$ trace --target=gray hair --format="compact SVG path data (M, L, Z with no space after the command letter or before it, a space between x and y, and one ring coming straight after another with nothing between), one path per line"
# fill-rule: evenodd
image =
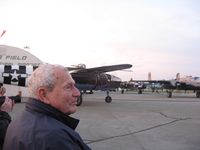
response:
M38 88L40 87L44 87L48 89L50 91L52 91L54 87L56 82L55 69L58 68L62 69L66 71L68 71L68 69L67 68L60 65L46 64L42 64L35 70L34 70L30 77L29 76L28 83L29 93L31 97L36 98L37 98L37 94L36 93Z

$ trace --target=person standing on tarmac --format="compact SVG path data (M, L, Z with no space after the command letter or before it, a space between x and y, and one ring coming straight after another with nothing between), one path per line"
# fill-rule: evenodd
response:
M10 118L9 112L11 112L13 108L14 105L13 104L12 100L7 97L5 97L5 101L1 104L0 105L0 150L2 150L3 145L5 136L7 129L7 128L11 121L11 116ZM4 95L6 92L6 90L2 83L0 83L0 97L4 96Z
M79 90L75 86L75 82L66 67L58 65L42 64L33 72L29 78L28 86L29 90L30 98L28 98L25 108L21 115L15 118L10 124L7 131L4 143L3 150L59 150L91 150L84 142L80 136L75 130L79 122L80 121L76 119L69 116L77 111L77 99L80 95Z

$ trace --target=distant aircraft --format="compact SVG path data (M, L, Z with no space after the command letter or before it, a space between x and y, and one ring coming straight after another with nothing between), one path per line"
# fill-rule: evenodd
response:
M167 90L168 97L171 98L172 96L172 92L175 90L186 90L184 91L190 90L194 90L192 91L196 92L196 97L199 98L200 96L200 77L185 76L181 78L180 75L180 73L177 73L176 78L171 80L131 80L135 82L139 82L145 84L159 84L160 86L161 87Z
M130 64L120 64L118 65L104 66L86 69L86 67L82 66L77 67L79 68L70 67L68 68L72 76L76 83L77 88L82 92L82 91L91 90L89 91L96 90L103 90L111 88L113 88L115 84L113 83L117 83L120 81L116 81L113 77L115 76L105 74L105 72L109 72L119 70L130 68L133 66ZM29 66L9 65L0 65L0 82L5 83L3 84L8 84L20 86L27 86L27 80L28 78L31 74L37 67L38 66L27 65ZM109 91L105 99L105 100L108 104L109 103L113 100L112 99L109 95ZM82 104L82 93L79 99L78 98L78 102L77 106Z
M145 88L146 90L146 85L150 83L145 82L144 83L142 79L141 81L137 80L139 81L135 80L137 81L131 80L129 81L125 81L121 83L120 88L122 89L121 92L123 94L125 90L137 90L138 92L138 94L142 94L142 92Z

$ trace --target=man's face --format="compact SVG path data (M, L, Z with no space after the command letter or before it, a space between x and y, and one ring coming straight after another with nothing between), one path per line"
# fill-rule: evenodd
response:
M64 113L69 115L70 114L75 113L77 109L77 99L80 95L80 94L79 90L75 87L75 83L70 74L64 70L58 69L55 73L55 75L57 79L57 81L53 90L46 93L49 100L49 104Z

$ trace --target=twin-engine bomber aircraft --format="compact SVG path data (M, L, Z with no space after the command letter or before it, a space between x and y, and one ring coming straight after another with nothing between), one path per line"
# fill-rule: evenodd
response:
M137 82L141 84L143 83L144 84L160 84L160 85L162 88L167 90L168 97L171 98L173 90L186 90L184 91L190 90L194 90L192 91L196 92L196 97L199 98L200 96L200 77L196 77L188 76L180 77L180 75L181 74L177 73L176 78L171 80L132 80L133 82ZM142 92L143 91L139 90L140 92L139 91L140 95ZM146 87L145 85L144 87Z
M105 73L105 72L109 72L119 70L131 68L133 66L130 64L120 64L118 65L104 66L86 69L86 67L70 68L69 66L69 71L73 70L71 74L76 83L77 88L81 91L80 92L88 90L90 91L95 90L103 90L115 87L113 88L115 88L119 87L121 82L118 80L114 80L113 76L106 74ZM33 66L29 65L29 66L9 65L0 65L0 82L4 84L9 84L19 86L27 86L27 80L28 78L37 67L38 66ZM108 93L105 99L106 103L110 103L112 100ZM81 105L82 103L82 93L78 100L78 104L76 105Z

